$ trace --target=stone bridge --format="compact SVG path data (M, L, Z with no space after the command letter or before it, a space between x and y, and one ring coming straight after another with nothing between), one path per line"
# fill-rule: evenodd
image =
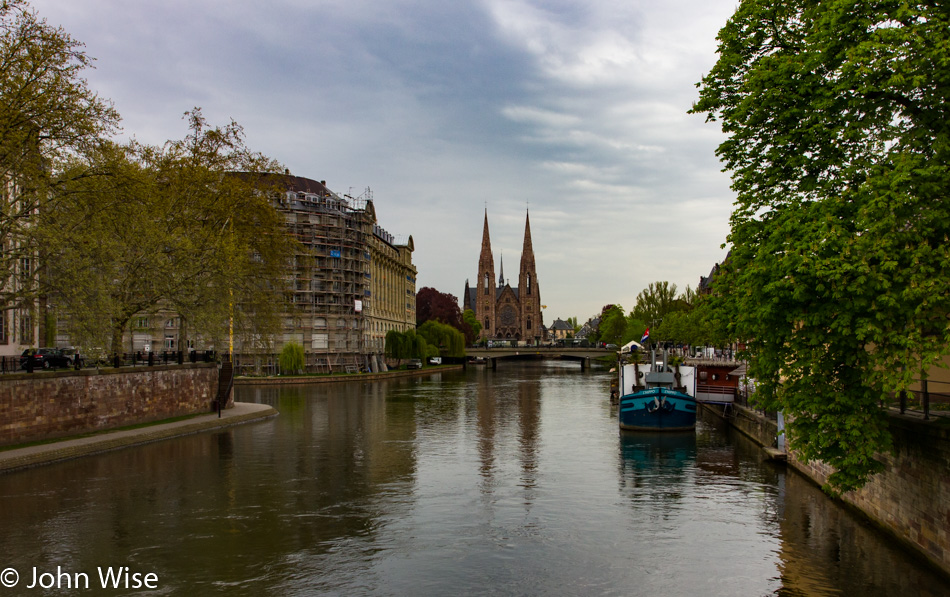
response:
M616 350L599 348L563 347L539 347L523 346L521 347L466 348L466 356L486 359L493 369L497 368L497 363L499 359L512 358L536 357L551 359L576 360L580 362L581 370L589 369L591 359L615 354Z

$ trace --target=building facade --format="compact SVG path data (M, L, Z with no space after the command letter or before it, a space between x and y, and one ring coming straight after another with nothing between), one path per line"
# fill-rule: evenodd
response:
M366 326L366 344L372 354L383 355L385 347L385 335L392 330L403 332L416 328L416 269L412 262L414 243L411 236L403 240L392 235L375 223L369 241L370 265L370 286L367 296L371 299L364 307ZM367 207L372 210L372 201ZM375 222L375 210L372 217Z
M0 213L7 217L0 235L0 323L0 357L18 357L25 348L38 347L45 333L44 319L45 301L31 296L31 291L36 287L37 254L22 241L22 226L28 226L30 218L36 213L34 206L21 200L16 183L9 177L0 182Z
M331 372L346 368L375 369L383 362L385 334L390 330L404 331L415 328L415 288L417 271L412 262L413 238L398 239L379 225L370 190L357 198L338 195L327 188L325 182L287 174L281 176L280 192L273 205L283 216L287 232L297 240L295 253L288 256L287 300L281 315L281 330L267 348L263 348L259 339L234 336L234 353L241 373L273 373L275 357L287 343L295 342L304 347L308 372ZM184 333L182 319L173 310L158 309L134 316L122 342L131 352L204 350L210 347L226 353L228 346L211 346L210 341ZM57 339L57 346L70 346L67 332ZM68 322L64 320L60 329L68 329Z
M360 197L341 196L329 190L324 182L296 176L284 175L286 190L276 208L284 214L289 232L298 240L300 249L294 257L289 284L292 290L292 297L285 320L282 341L277 343L276 350L291 341L301 344L308 356L308 367L318 370L333 370L343 367L374 369L382 362L385 335L390 330L404 331L415 328L415 287L417 270L411 262L414 246L411 236L402 242L379 225L370 189Z
M463 296L463 309L471 309L482 326L480 334L481 339L504 340L525 344L538 344L544 337L545 333L535 261L531 237L529 217L526 213L526 220L523 247L520 263L517 286L512 287L504 275L502 262L499 269L499 275L496 283L493 257L486 209L476 283L473 289L467 280Z

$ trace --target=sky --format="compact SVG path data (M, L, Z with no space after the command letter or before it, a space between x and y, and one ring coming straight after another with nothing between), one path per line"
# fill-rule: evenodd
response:
M684 291L722 261L734 194L714 150L725 138L717 123L687 112L698 97L696 85L716 62L716 35L736 9L737 0L292 0L32 0L32 6L51 25L63 27L97 61L84 75L92 89L112 102L122 117L122 137L156 145L187 134L183 112L199 106L211 125L241 124L249 147L280 162L295 175L323 181L339 195L372 196L380 225L398 238L413 237L418 289L427 286L461 298L466 280L475 281L486 210L497 272L503 257L510 283L515 287L528 212L545 324L575 316L583 323L610 303L631 310L638 294L652 282L667 281Z

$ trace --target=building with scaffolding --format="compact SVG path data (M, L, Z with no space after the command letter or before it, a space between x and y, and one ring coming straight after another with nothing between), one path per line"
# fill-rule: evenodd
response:
M306 369L310 373L380 369L383 362L385 334L390 330L404 331L415 328L415 295L416 269L412 263L413 242L411 236L401 241L378 224L371 191L367 189L360 197L341 196L328 189L325 182L287 174L282 177L282 191L275 206L285 217L288 232L299 242L289 272L290 300L285 314L282 334L275 343L277 353L286 343L295 342L303 346L307 358ZM273 366L273 355L251 355L238 346L235 350L243 372L267 373Z
M281 310L280 330L271 342L262 343L255 335L234 337L234 364L239 374L276 374L278 355L287 343L296 342L304 348L307 373L318 373L381 369L384 361L385 335L390 330L404 331L415 328L415 288L417 271L412 262L414 247L412 237L397 238L378 224L371 190L357 197L337 194L327 188L326 182L286 174L278 176L273 205L284 218L286 230L296 241L294 254L287 258L286 303ZM183 319L172 309L161 307L135 315L124 335L123 343L132 353L187 352L193 349L222 348L209 339L185 333ZM67 316L58 325L57 346L70 346L69 321Z

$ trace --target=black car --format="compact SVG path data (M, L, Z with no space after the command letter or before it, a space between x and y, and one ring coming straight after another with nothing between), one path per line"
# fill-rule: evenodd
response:
M37 349L27 349L21 354L20 361L20 369L27 369L27 364L28 360L32 359L32 364L34 369L49 369L67 367L72 366L72 357L62 349L56 348L39 348Z

